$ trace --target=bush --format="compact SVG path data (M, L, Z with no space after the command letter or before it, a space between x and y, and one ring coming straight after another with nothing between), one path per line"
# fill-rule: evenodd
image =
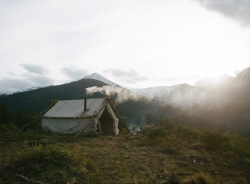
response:
M2 134L7 132L8 130L8 128L4 125L6 124L1 124L0 127L0 133Z
M157 138L165 138L167 135L167 131L162 127L156 127L158 128L151 129L146 135L148 138L153 140Z
M150 113L148 113L145 118L145 124L148 125L154 125L154 120Z
M232 151L236 154L239 155L239 154L244 155L250 155L250 140L249 138L245 138L241 136L241 135L237 133L239 132L235 132L231 137L230 143Z
M199 173L201 174L189 177L181 182L181 184L208 184L215 183L215 182L206 176L202 173Z
M160 142L159 143L159 147L160 145L161 152L168 154L178 154L182 151L183 147L187 145L187 143L179 138L175 137L168 137L168 138L163 140Z
M27 150L22 152L20 159L20 162L24 163L28 162L43 163L52 163L56 165L61 165L66 166L72 163L76 160L76 156L71 150L64 147L60 147L56 145L43 146L41 145L36 145L30 149Z
M200 138L200 142L204 144L208 149L220 149L223 141L223 137L220 130L216 129L218 130L214 129L215 130L204 129L201 134Z
M86 163L86 167L89 171L94 172L98 172L98 167L95 163L95 162L91 160L87 160Z
M171 131L175 128L175 126L172 122L170 118L166 115L164 118L165 119L161 119L158 125L159 126L161 126L165 128L166 130Z
M1 134L8 133L13 133L17 131L18 129L16 125L15 125L11 122L7 124L8 125L2 124L0 127L0 132Z
M146 125L141 128L141 133L145 135L151 130L155 128L155 126L153 125Z
M199 138L200 132L198 128L197 127L195 128L190 128L186 126L180 125L178 125L173 131L175 135L179 137L180 138L190 140L197 140Z

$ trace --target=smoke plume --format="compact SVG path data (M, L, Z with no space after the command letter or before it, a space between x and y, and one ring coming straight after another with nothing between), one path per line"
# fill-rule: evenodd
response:
M146 98L138 95L124 88L120 87L109 86L105 86L101 87L93 86L94 87L87 88L87 93L88 95L92 95L93 93L100 92L101 94L105 94L109 96L110 95L117 95L116 99L115 100L116 103L120 103L124 102L128 100L138 101L139 100L150 100Z

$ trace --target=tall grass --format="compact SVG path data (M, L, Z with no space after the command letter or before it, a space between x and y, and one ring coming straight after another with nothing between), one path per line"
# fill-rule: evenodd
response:
M51 163L56 165L67 166L74 163L78 159L77 155L73 153L70 149L56 145L52 145L44 146L40 145L36 145L29 149L23 151L20 157L20 162L25 163L29 162L42 163Z

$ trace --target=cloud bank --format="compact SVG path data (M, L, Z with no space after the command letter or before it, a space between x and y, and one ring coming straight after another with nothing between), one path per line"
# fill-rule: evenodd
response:
M109 73L116 78L121 81L129 83L135 83L145 81L149 79L147 78L149 77L140 75L140 73L133 69L126 70L122 70L114 69L109 68L109 69L104 70L104 73Z
M229 18L239 22L243 25L248 26L250 26L250 1L248 0L194 0L203 6L208 9L219 13Z
M27 72L18 75L12 71L7 72L11 76L9 77L4 77L0 79L0 84L1 88L0 89L0 93L16 92L28 89L32 87L42 87L52 85L54 81L55 80L47 75L50 71L50 70L40 65L31 64L25 63L21 64L20 64Z
M89 74L89 71L86 69L80 69L76 66L65 66L67 67L63 67L61 70L62 73L67 76L71 78L72 79L77 80L82 78Z
M40 65L30 64L26 63L23 63L19 65L21 66L28 71L28 72L37 74L44 75L49 73L49 70Z

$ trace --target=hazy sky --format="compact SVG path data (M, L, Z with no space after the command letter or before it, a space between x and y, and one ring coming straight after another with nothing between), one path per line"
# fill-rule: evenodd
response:
M0 93L26 89L35 86L43 86L60 84L80 79L92 73L96 72L113 81L125 87L140 88L156 86L165 86L186 83L193 85L203 85L224 78L229 75L233 76L245 68L250 66L250 0L223 0L219 1L209 0L115 0L111 1L107 0L66 0L21 1L13 0L8 1L0 0Z

